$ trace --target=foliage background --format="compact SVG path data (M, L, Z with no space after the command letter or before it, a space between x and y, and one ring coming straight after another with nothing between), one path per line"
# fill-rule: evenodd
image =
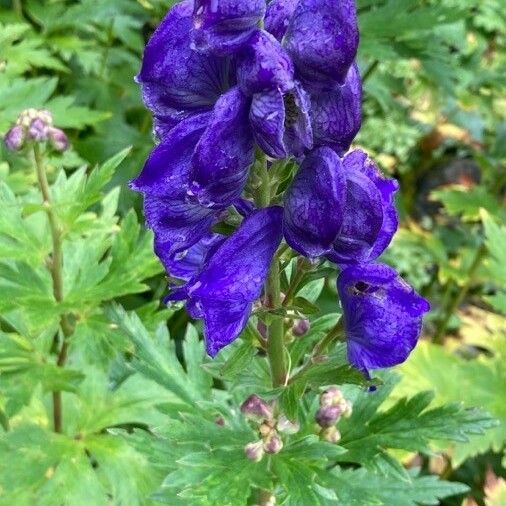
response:
M150 116L143 106L133 76L137 73L144 43L171 3L163 0L16 0L0 0L0 133L4 133L25 107L46 107L53 112L56 124L70 135L72 150L46 160L56 208L64 229L64 303L55 302L45 261L52 248L30 158L0 150L0 424L0 504L152 504L153 498L175 504L240 504L244 497L227 496L232 488L243 494L241 483L249 479L269 489L267 474L241 464L242 452L206 454L211 440L241 449L252 435L229 408L255 389L266 390L261 364L246 377L237 374L255 353L247 338L217 362L200 367L203 355L196 331L181 309L160 306L167 282L152 251L150 234L143 230L139 198L124 185L140 168L153 143ZM381 406L374 443L392 451L355 456L357 462L374 461L367 469L344 468L333 477L342 504L454 504L505 505L504 445L506 438L506 269L506 225L504 202L506 183L506 13L500 0L358 0L361 29L360 65L365 81L364 126L358 140L387 172L401 179L400 208L403 226L384 260L396 267L433 305L422 342L408 362L399 368L402 378ZM464 400L467 406L482 407L500 422L494 428L465 442L450 430L438 435L446 412L424 437L417 430L417 407L398 400L433 390L435 406ZM337 311L333 271L326 276L305 288L305 298L321 307L307 342L312 342ZM292 459L301 459L304 465L294 471L288 461L279 460L277 472L289 487L298 487L314 469L319 458L339 460L338 452L323 447L312 462L309 447L292 448ZM402 407L420 446L395 445L395 431L385 436L380 416L391 406ZM66 367L57 367L53 340L61 314L72 314L74 328ZM64 433L52 433L51 391L63 390ZM305 488L298 491L305 506L321 499ZM230 386L228 395L211 393L212 381ZM219 478L226 468L234 466L233 486ZM213 422L215 416L223 416L229 424L225 435ZM352 452L354 436L343 429L345 447ZM475 420L464 431L473 432L488 425ZM408 470L393 464L392 454L401 460ZM465 482L471 489L458 488L452 481ZM450 480L436 485L433 474ZM445 440L428 446L428 438ZM317 487L329 490L322 477ZM200 439L203 426L209 441ZM329 496L320 504L334 504Z

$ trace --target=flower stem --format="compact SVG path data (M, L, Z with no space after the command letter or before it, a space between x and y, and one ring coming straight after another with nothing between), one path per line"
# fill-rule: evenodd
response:
M441 320L440 321L433 339L434 343L442 344L448 324L452 316L460 306L469 291L474 279L474 276L484 257L487 251L485 243L482 243L478 249L467 273L467 279L465 283L450 301Z
M272 315L273 319L267 329L267 353L271 370L272 383L274 387L284 385L286 381L287 373L284 338L285 332L283 318ZM281 307L281 297L280 266L279 257L275 255L272 262L265 288L265 302L270 308L275 309ZM259 175L261 183L256 195L256 202L259 207L266 207L270 205L271 197L271 185L270 176L267 166L265 155L261 153L257 156L260 167Z
M63 302L63 261L62 238L62 231L52 205L52 200L43 158L39 145L35 143L33 146L33 151L38 182L39 187L43 197L43 205L47 215L50 227L52 242L52 257L48 265L52 280L54 297L57 303ZM63 313L60 317L60 325L63 336L63 341L57 356L57 367L64 367L66 362L68 349L68 338L73 334L73 328L67 315ZM52 395L53 397L53 419L55 432L62 432L62 406L61 391L54 391Z
M297 261L296 270L292 278L284 299L283 303L284 307L290 305L297 293L300 284L304 276L308 269L308 262L302 257Z
M268 337L267 348L271 371L272 382L274 387L286 385L287 370L285 358L284 327L284 321L282 317L277 316L273 316L273 320L269 326L267 331ZM266 298L270 307L276 308L281 306L280 273L279 262L276 257L271 266L266 286Z

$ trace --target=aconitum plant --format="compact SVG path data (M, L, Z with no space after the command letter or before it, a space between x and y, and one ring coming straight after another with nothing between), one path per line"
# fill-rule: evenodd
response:
M185 301L190 316L203 320L206 348L211 357L238 338L247 325L254 307L262 306L273 311L289 307L291 300L283 300L280 288L280 258L287 246L307 260L298 262L299 268L316 270L327 260L339 268L338 287L343 319L334 338L346 340L349 362L368 376L370 370L403 363L416 344L428 304L392 268L376 261L390 243L399 223L393 199L399 183L384 176L363 150L349 148L361 125L361 80L355 59L359 40L354 0L274 0L267 5L264 0L183 1L173 7L149 41L138 78L146 104L153 113L158 143L140 174L130 185L144 194L146 222L155 234L155 248L171 279L168 301ZM265 343L270 358L274 385L287 382L284 345L287 326L280 316L272 320L265 330ZM228 224L229 236L218 233Z

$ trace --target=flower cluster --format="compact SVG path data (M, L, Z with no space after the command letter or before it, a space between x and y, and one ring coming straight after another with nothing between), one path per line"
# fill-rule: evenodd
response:
M355 59L359 40L355 0L184 0L171 9L148 43L138 78L146 105L154 115L154 130L159 142L131 187L144 194L146 222L155 233L155 250L171 276L181 281L171 289L168 301L185 301L190 315L203 319L208 354L213 356L237 337L247 324L254 303L260 298L274 255L283 239L297 252L313 260L320 258L336 263L342 271L338 281L350 362L365 372L371 368L386 367L403 361L416 343L428 304L389 267L375 262L389 244L398 224L394 201L397 181L385 178L362 150L348 151L361 125L361 79ZM255 166L255 154L272 168L281 160L294 159L300 168L284 194L275 196L258 209L245 191ZM231 217L244 218L232 236L214 234L215 225Z
M263 458L264 454L277 454L283 449L283 441L280 433L293 434L300 430L298 423L291 422L283 415L276 419L274 413L272 406L256 395L254 394L246 399L241 406L241 411L244 416L256 424L256 427L260 440L247 444L244 450L247 458L258 463Z
M4 139L6 147L13 152L22 149L27 143L31 142L42 143L49 142L53 149L57 151L65 151L70 146L67 137L63 131L53 126L53 118L50 111L43 109L40 110L31 108L24 111L19 115L15 124L6 134Z

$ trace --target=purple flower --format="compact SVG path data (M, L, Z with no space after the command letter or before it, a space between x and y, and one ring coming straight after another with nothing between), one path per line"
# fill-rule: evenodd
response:
M286 92L294 87L294 69L293 64L287 52L273 36L264 30L256 30L250 38L247 45L242 49L238 56L237 73L238 85L246 95L277 89L282 92Z
M155 148L146 162L141 174L130 183L131 188L145 195L144 207L147 225L155 231L158 255L162 258L170 258L177 253L185 251L207 235L212 224L217 221L217 210L205 207L189 198L188 194L192 167L191 161L196 145L206 126L209 114L203 113L184 120L170 132L166 139Z
M192 316L204 319L204 330L207 352L212 358L224 347L236 339L246 325L252 309L253 302L260 297L273 256L281 241L282 236L281 225L282 209L278 207L269 207L257 211L245 219L237 231L220 245L205 263L205 267L184 286L175 290L168 296L167 300L188 300L187 306Z
M168 13L151 38L145 49L141 69L137 79L141 86L144 102L154 115L156 132L160 138L164 138L167 132L181 120L193 114L211 111L221 94L228 90L234 80L231 63L228 58L218 58L214 56L201 54L192 49L190 34L192 23L193 2L185 1L175 5Z
M361 127L362 115L362 85L358 67L355 63L350 69L343 85L335 85L331 88L311 94L311 117L314 135L314 146L330 146L341 156L349 149L351 144Z
M309 82L328 81L343 83L350 68L356 57L359 39L355 0L299 0L298 4L290 21L285 38L285 45L292 57L298 71L303 78Z
M266 0L195 0L193 19L193 41L196 48L201 52L222 55L232 54L243 46L264 16L266 8Z
M309 97L300 84L296 81L293 90L284 93L278 90L255 94L252 100L250 119L255 139L264 152L273 158L285 158L291 155L302 156L305 150L312 148L313 138L312 129L309 115L310 109Z
M25 130L22 125L15 125L9 129L4 138L5 145L9 150L14 151L21 149L24 143L26 135Z
M348 267L339 275L337 285L342 307L348 351L348 358L351 364L366 373L370 369L390 367L404 362L416 345L422 326L422 317L430 308L429 303L402 279L394 269L386 265L372 263Z
M277 39L281 41L286 33L291 18L294 12L298 2L298 0L271 0L268 5L265 17L265 29L273 35Z
M363 151L355 150L342 159L330 148L324 147L315 150L306 158L285 195L284 226L285 237L290 246L307 257L327 256L330 260L341 264L367 262L376 259L388 245L397 227L397 218L393 196L399 185L395 180L385 179L374 164Z

